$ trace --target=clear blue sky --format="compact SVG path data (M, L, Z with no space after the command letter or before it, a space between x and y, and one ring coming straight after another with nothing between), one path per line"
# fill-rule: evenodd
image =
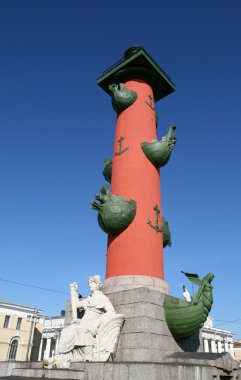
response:
M171 123L176 123L178 140L170 161L161 171L163 214L168 219L172 234L173 248L165 248L165 277L171 288L171 294L181 296L179 282L184 282L191 292L192 288L179 270L197 273L202 277L209 272L214 272L214 304L211 314L219 327L230 329L241 337L240 253L241 243L241 155L240 151L241 129L241 26L240 22L241 6L239 1L155 1L150 2L130 1L94 1L90 2L53 0L1 0L0 5L0 197L0 278L52 289L68 293L69 283L76 280L83 295L87 294L87 277L92 274L105 274L106 235L99 229L96 212L90 209L90 202L105 182L102 173L104 157L111 158L115 125L115 115L109 98L95 83L103 71L122 58L125 49L134 44L141 44L170 76L176 85L176 92L157 103L156 109L159 115L159 138L164 135ZM56 315L64 308L68 295L40 290L0 281L0 298L40 307L49 315ZM239 320L233 324L219 321Z

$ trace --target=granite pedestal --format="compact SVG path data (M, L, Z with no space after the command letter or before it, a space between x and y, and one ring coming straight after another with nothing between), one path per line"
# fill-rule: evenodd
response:
M168 285L162 280L156 278L144 276L121 276L106 280L103 285L102 290L108 297L113 305L117 313L125 314L125 322L120 335L118 348L116 357L116 361L141 362L161 362L165 356L177 352L182 351L173 338L167 325L165 319L163 305L165 294L168 294Z
M42 369L39 362L24 363L19 362L11 364L11 370L5 371L4 377L1 369L2 364L0 362L0 369L1 379L18 380L46 379L65 380L97 380L240 380L241 376L237 362L232 359L229 354L210 354L196 353L190 355L186 353L171 356L161 363L145 363L125 362L87 363L81 362L72 364L70 370L50 369Z
M155 278L144 276L121 276L117 278L110 278L104 282L102 290L109 298L115 308L116 312L125 315L125 322L119 338L117 353L113 362L72 362L69 370L63 369L43 369L41 362L15 363L0 363L0 379L20 380L37 378L71 380L179 380L241 380L238 364L228 353L214 354L195 352L183 352L172 336L165 321L163 305L164 298L168 293L168 285L163 281ZM70 309L66 319L71 320Z

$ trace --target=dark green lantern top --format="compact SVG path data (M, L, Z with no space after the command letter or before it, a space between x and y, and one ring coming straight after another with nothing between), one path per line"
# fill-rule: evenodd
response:
M127 49L122 60L104 72L102 76L97 79L97 84L105 90L110 95L112 95L108 85L115 83L124 83L129 80L139 79L144 81L151 85L155 98L155 102L175 91L175 86L169 77L141 46L134 46Z

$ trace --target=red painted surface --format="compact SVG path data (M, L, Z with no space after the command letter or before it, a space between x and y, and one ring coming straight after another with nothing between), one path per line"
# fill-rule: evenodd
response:
M125 86L137 92L138 96L134 104L118 115L116 124L116 128L114 148L114 153L119 151L119 138L123 135L122 150L128 145L130 149L118 156L113 157L112 177L111 192L116 195L120 195L125 196L126 200L133 199L137 202L137 212L134 220L126 230L116 237L109 237L108 242L106 278L124 275L143 275L164 278L163 269L163 260L162 233L158 233L147 224L148 217L155 226L156 219L153 207L157 204L161 211L160 186L160 177L159 172L150 162L144 154L141 148L141 143L146 141L149 142L156 137L156 132L155 111L148 106L146 102L150 103L149 94L154 99L153 93L151 88L148 84L135 80L126 82ZM162 211L159 218L160 227L162 223Z

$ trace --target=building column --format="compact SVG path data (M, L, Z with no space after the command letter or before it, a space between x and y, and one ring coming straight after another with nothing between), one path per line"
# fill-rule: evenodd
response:
M58 336L56 337L55 348L55 355L58 349L59 342L60 336Z
M216 353L217 352L216 343L214 340L211 340L211 351L212 353Z
M218 352L218 353L222 353L223 351L222 346L222 342L220 341L219 340L217 344Z
M204 346L204 352L209 352L209 343L207 339L205 339L203 340Z
M234 358L235 357L234 354L233 344L231 341L229 344L229 349L230 355Z
M134 219L128 228L121 233L115 236L109 236L108 240L107 263L106 278L125 275L144 275L164 279L163 266L163 250L162 233L158 233L151 228L147 222L148 218L155 219L155 204L160 213L158 219L160 226L162 225L161 201L160 192L160 175L158 170L152 165L143 152L141 144L146 141L149 142L157 138L154 105L154 101L151 107L147 105L149 98L154 99L152 89L149 84L136 80L126 82L124 86L138 94L135 103L117 116L114 150L115 154L113 158L111 184L111 193L123 196L128 200L132 199L136 201L137 205L137 211ZM121 138L125 139L122 146L127 149L123 154L119 154Z
M224 352L230 352L229 347L229 346L228 342L224 342Z
M43 341L43 336L41 339L39 350L38 361L41 361L42 355Z
M99 212L99 223L101 228L108 233L108 246L106 264L106 279L121 276L133 276L137 275L155 277L164 280L162 214L160 180L159 168L168 162L164 159L153 159L146 155L144 148L148 147L157 141L157 116L155 110L155 103L175 90L175 86L163 71L145 51L141 46L133 46L126 50L122 61L105 72L102 77L97 80L98 85L112 97L112 105L117 114L114 147L114 155L112 160L111 193L115 196L124 197L116 200L116 206L109 206L110 211L103 220L101 214L103 205L106 201L104 197L109 197L107 188L103 188L101 196L97 195L96 199L101 203L91 202L92 208ZM117 221L113 222L118 214L118 209L122 210L123 203L122 219L118 225ZM176 128L172 125L168 134L173 142L170 146L176 142L172 131Z
M44 358L45 360L49 359L50 355L51 342L51 338L47 338L46 348L44 352Z

